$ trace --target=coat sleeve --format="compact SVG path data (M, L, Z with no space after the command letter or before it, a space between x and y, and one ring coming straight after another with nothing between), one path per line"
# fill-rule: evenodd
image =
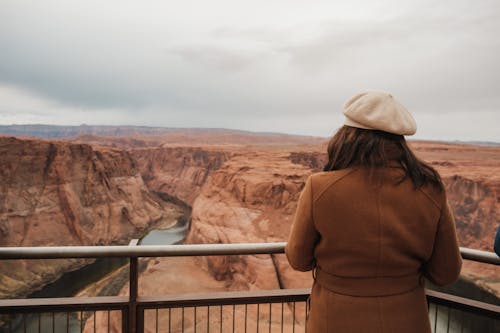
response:
M294 220L287 244L285 248L285 252L290 265L295 269L301 271L307 271L314 268L314 250L319 238L319 234L314 226L312 210L313 201L312 196L312 182L311 177L309 177L299 198Z
M457 280L460 274L462 264L462 260L458 244L455 226L455 221L450 206L444 194L444 200L434 242L433 252L430 258L424 268L424 275L433 283L440 286L451 284Z

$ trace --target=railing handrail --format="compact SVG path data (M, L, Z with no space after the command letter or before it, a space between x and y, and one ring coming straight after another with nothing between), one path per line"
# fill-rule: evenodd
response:
M485 251L462 247L460 247L460 251L463 259L465 259L480 262L497 265L500 265L500 258L496 253L492 252Z
M243 243L221 244L197 244L175 245L169 245L113 246L65 246L43 247L0 247L0 260L15 259L46 259L79 258L122 257L128 258L133 257L158 257L191 256L232 255L257 254L271 254L284 253L286 242L276 242L272 243ZM500 258L495 253L491 252L461 247L460 250L461 254L464 259L476 261L496 265L500 265Z
M49 259L72 258L129 257L158 257L191 256L229 255L252 254L263 254L284 253L285 242L278 243L243 243L221 244L198 244L176 245L154 245L128 246L68 246L46 247L0 247L0 259Z

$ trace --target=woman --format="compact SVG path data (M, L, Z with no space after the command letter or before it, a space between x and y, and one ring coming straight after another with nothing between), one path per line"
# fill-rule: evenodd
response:
M407 110L390 95L382 92L365 92L352 97L344 106L345 124L329 141L327 163L323 172L310 176L300 197L292 230L285 251L291 267L301 271L313 270L315 279L311 293L307 332L431 332L424 289L424 277L438 285L451 284L459 277L461 260L455 229L454 219L447 202L445 191L439 175L432 167L417 159L407 145L403 135L413 135L416 130L415 122Z

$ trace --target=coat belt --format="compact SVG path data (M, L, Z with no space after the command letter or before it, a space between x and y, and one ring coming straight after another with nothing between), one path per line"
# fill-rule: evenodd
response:
M381 296L387 296L406 293L416 288L424 286L424 280L421 274L414 274L402 276L386 277L342 277L331 274L317 267L315 274L315 281L325 288L335 293L352 296L370 297Z

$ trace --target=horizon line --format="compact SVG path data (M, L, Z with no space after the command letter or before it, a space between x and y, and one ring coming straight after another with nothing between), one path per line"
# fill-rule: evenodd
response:
M83 123L78 125L65 125L57 124L35 123L23 123L21 124L0 124L0 128L22 126L34 126L57 127L62 128L66 127L79 128L83 127L120 128L137 128L160 129L179 131L186 130L215 130L233 132L240 132L246 134L269 135L282 135L296 137L323 139L327 139L332 136L319 136L304 134L299 134L282 132L258 131L234 128L216 127L175 127L143 125L125 125L87 124ZM425 138L417 139L405 136L405 140L410 141L442 142L447 143L466 144L470 144L486 146L500 146L500 142L492 140L468 140L450 139L446 140L442 139L427 139ZM52 138L46 136L36 135L29 135L35 137ZM0 135L16 135L11 133L4 133L0 132ZM149 134L145 133L144 135L156 135L153 133ZM71 135L67 135L66 137L71 137ZM92 134L96 136L100 134Z

